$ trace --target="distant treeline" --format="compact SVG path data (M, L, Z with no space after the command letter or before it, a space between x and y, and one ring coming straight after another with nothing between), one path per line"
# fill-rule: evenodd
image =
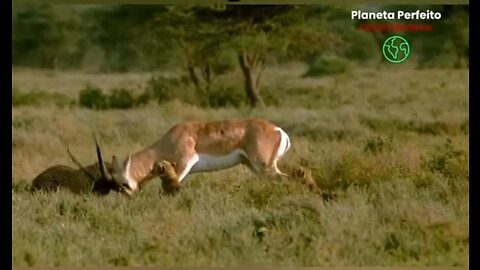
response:
M237 65L236 49L256 47L252 49L280 61L288 57L313 61L311 56L332 55L353 60L363 61L378 57L378 49L385 34L362 32L356 29L358 21L349 19L351 7L345 8L318 6L295 7L291 6L170 6L63 6L37 5L14 8L12 20L12 65L52 69L85 69L95 71L115 71L148 70L172 67L198 66L202 60L213 62L211 66L221 71ZM442 11L441 21L428 21L434 24L433 33L402 33L414 37L415 49L411 52L418 54L418 60L423 65L466 65L468 56L468 5L462 6L401 6L402 10L428 9ZM391 10L396 10L396 6L387 6ZM293 31L301 32L294 37Z
M318 76L347 71L355 62L364 65L377 64L382 60L381 45L390 32L368 32L359 30L358 24L369 22L350 19L351 6L328 6L320 5L310 6L276 5L272 6L186 5L171 6L159 5L123 5L67 6L38 5L13 8L12 29L12 65L57 70L79 70L95 72L120 72L180 69L184 71L183 80L196 89L196 96L205 96L220 88L216 83L216 77L234 70L240 70L243 75L245 94L251 106L263 105L264 101L259 93L260 83L264 69L271 64L292 60L305 62L310 67L305 76ZM434 10L442 13L442 19L430 21L433 26L433 32L419 32L399 33L409 39L412 49L411 58L420 68L437 67L456 68L468 66L469 40L468 29L469 11L467 6L370 6L353 8L393 10ZM370 23L397 23L401 22L379 20ZM417 23L409 19L408 23Z

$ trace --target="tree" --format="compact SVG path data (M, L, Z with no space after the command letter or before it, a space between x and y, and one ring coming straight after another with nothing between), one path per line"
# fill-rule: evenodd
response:
M215 76L223 74L233 69L234 65L229 56L230 49L226 46L222 46L222 40L227 37L220 31L218 27L208 20L201 20L198 16L199 9L194 6L169 6L167 12L157 13L153 22L148 27L153 30L151 38L148 45L149 50L161 55L161 51L168 51L171 58L173 54L179 55L182 60L184 68L190 80L193 84L200 95L207 94L215 80Z
M78 64L82 53L78 46L81 42L80 27L76 16L72 16L72 10L69 12L59 7L54 8L48 5L34 5L16 10L12 19L12 64L27 65L38 67L55 69ZM60 16L61 11L65 11L64 16Z
M104 69L108 71L130 71L134 69L156 68L156 63L148 54L143 46L145 41L150 38L147 24L152 21L155 15L166 10L166 6L152 6L148 5L144 6L132 5L116 5L93 8L85 12L86 32L90 33L89 42L99 46L105 54L105 60Z
M461 68L468 66L469 48L469 5L451 6L443 6L440 10L442 13L442 20L437 22L433 27L435 28L433 32L419 38L423 40L424 44L422 52L422 60L426 62L435 57L442 57L447 58L450 53L452 56L452 67L457 68Z
M245 89L249 102L252 107L265 105L260 93L260 84L267 57L275 53L282 53L288 55L311 54L320 50L334 50L339 39L332 33L327 32L321 15L330 8L319 7L313 8L282 5L268 6L238 6L212 5L214 6L170 7L170 12L157 17L156 23L163 39L167 36L174 40L183 53L189 75L193 83L200 89L200 73L205 82L210 85L212 65L218 60L220 53L230 49L234 51L244 78Z
M264 106L265 104L261 96L259 87L266 60L268 53L286 46L286 40L278 39L280 33L284 31L283 26L298 23L301 16L291 16L295 8L292 6L227 6L219 9L209 9L203 8L197 10L197 15L200 20L213 22L222 32L226 34L222 43L223 46L229 46L235 49L237 56L238 62L244 77L245 89L251 107Z

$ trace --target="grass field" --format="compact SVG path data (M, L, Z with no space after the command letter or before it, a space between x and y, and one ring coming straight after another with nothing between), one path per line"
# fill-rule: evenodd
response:
M468 262L469 236L468 220L469 184L468 154L469 134L468 93L468 70L362 70L321 78L299 78L302 71L297 65L266 70L263 87L275 90L280 100L280 106L251 111L246 108L202 109L174 101L161 105L153 104L130 110L95 111L76 107L59 107L49 104L12 107L12 266L96 266L117 265L140 266L241 266L252 265L309 266L466 266ZM91 132L98 132L106 158L114 154L122 157L153 142L175 123L188 119L209 120L252 116L266 118L281 126L291 135L292 147L280 166L302 164L312 169L318 186L335 195L327 201L295 182L274 183L256 178L246 168L238 167L220 172L191 175L176 196L160 196L160 181L153 181L130 200L114 192L106 196L74 195L65 191L31 194L26 187L36 175L49 166L59 164L74 166L65 151L68 144L81 162L89 164L96 160ZM123 86L142 88L149 74L106 75L59 73L14 68L12 74L13 86L20 91L61 92L74 100L86 83L104 88Z

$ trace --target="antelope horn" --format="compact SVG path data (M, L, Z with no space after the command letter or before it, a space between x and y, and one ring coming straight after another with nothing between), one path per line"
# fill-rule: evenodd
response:
M95 135L94 134L95 145L96 143L96 148L98 163L102 177L107 180L111 180L112 178L110 174L109 174L104 162L103 161L101 150L97 139Z
M95 181L95 177L81 164L71 152L69 147L67 145L67 152L72 161L79 167L79 169L83 171L91 180Z

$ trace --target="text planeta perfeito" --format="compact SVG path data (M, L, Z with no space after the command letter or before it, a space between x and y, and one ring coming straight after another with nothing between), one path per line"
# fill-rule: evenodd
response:
M386 19L390 19L394 20L396 19L413 20L439 20L442 16L440 12L436 12L428 10L424 11L417 10L413 12L400 11L392 12L385 11L379 12L367 12L359 10L351 10L351 19L378 20Z

